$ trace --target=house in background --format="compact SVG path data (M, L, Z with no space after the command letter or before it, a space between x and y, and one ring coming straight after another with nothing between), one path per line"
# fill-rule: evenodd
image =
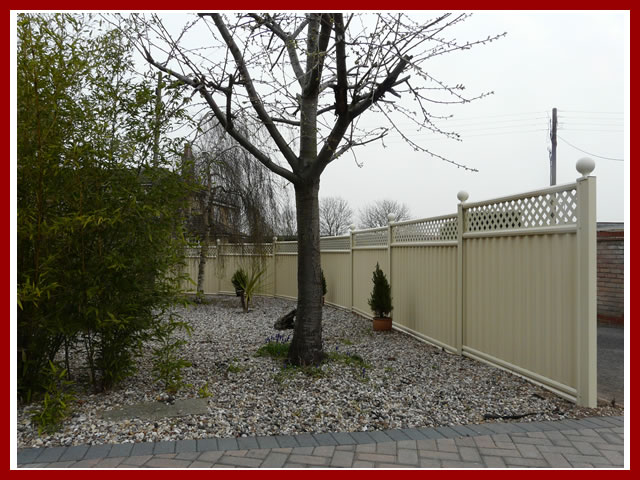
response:
M618 325L622 326L624 322L624 224L620 222L597 222L597 317L600 324Z

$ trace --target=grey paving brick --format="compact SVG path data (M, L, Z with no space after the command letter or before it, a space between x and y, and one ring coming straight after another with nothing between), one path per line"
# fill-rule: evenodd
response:
M600 433L600 435L606 442L614 444L623 444L624 442L621 436L617 434L610 433L606 433L602 432L604 433Z
M409 438L413 440L417 440L426 439L427 437L420 432L420 431L415 428L407 428L409 429L404 429L402 430L404 434L406 434Z
M153 453L154 443L152 442L145 442L143 443L135 443L133 446L131 451L129 455L132 456L137 456L150 455ZM84 458L90 458L91 449Z
M329 433L316 433L312 435L313 439L315 439L317 445L336 445L338 444L334 437Z
M450 452L457 452L458 450L454 439L445 438L443 439L437 439L436 441L437 447L439 451Z
M335 439L337 444L340 445L352 445L357 443L353 437L348 433L342 432L332 432L331 434L334 439Z
M47 468L65 469L71 467L74 463L78 463L76 461L70 460L68 461L60 461L47 464Z
M458 453L450 452L445 452L429 450L423 450L419 449L418 454L420 458L424 458L442 460L454 460L459 461L460 457Z
M520 427L516 424L510 423L486 423L487 428L498 434L504 434L521 432L525 432L526 430Z
M330 459L327 457L323 457L311 455L303 455L291 454L289 457L288 462L298 463L303 465L324 466L328 466Z
M419 459L417 451L412 449L397 449L397 463L405 465L418 465Z
M397 447L397 446L396 442L382 442L376 444L376 453L391 455L396 455Z
M485 448L479 447L479 452L483 455L510 457L521 457L520 451L513 449Z
M17 464L21 464L34 463L38 455L42 453L40 448L29 448L27 449L22 449L17 451Z
M299 445L295 438L290 435L277 435L274 437L278 443L278 446L284 448L292 448L299 447L302 445Z
M285 463L287 459L288 455L281 453L271 452L262 462L260 466L263 468L281 468Z
M460 446L475 447L476 445L473 437L467 436L465 437L461 437L454 439L455 444L460 447Z
M591 443L585 442L574 441L572 442L574 446L580 453L580 454L587 455L600 455L600 452L596 449L595 449Z
M151 455L141 455L139 456L133 456L127 457L123 459L122 465L129 465L133 467L136 466L138 467L143 465L148 461L154 457ZM94 461L96 460L91 460Z
M488 456L488 455L482 457L484 463L487 467L492 468L506 468L506 465L503 458L499 456Z
M175 450L176 453L190 453L197 452L197 441L194 439L188 439L186 440L182 440L176 441Z
M416 450L417 446L417 441L415 440L402 440L397 442L397 448L410 449Z
M420 428L417 430L428 438L431 439L445 438L445 436L439 432L434 428Z
M563 427L567 427L567 429L579 429L584 428L579 423L571 419L567 419L562 422Z
M92 459L84 459L73 463L70 468L84 469L93 468L100 460L99 458L96 458Z
M459 433L449 427L445 426L443 427L436 427L435 430L440 433L443 437L448 438L455 438L459 436Z
M352 466L354 468L374 468L375 466L374 462L355 460Z
M389 430L384 430L384 433L393 440L396 441L406 440L410 440L411 438L406 435L402 430L398 429L391 429Z
M314 448L315 447L296 447L294 448L293 448L291 453L293 454L304 455L309 455L313 452Z
M176 441L162 441L160 442L154 442L154 448L153 453L154 455L163 454L172 454L176 452Z
M221 438L217 439L218 441L218 449L221 450L237 450L239 449L238 444L236 438L229 437L227 438Z
M383 432L381 431L373 431L368 433L374 440L374 441L379 443L392 441L392 439Z
M351 432L350 435L356 442L356 444L364 444L375 443L375 440L366 432Z
M603 450L602 455L608 459L611 463L612 465L617 466L624 466L624 457L622 453L620 452L608 450Z
M189 460L193 461L197 459L201 454L200 452L194 451L189 451L187 452L181 452L176 454L175 459L180 460Z
M216 438L207 438L205 439L197 439L197 451L201 452L210 451L214 451L219 450L218 443Z
M336 446L320 446L313 448L311 453L314 455L318 456L329 457L333 456L334 452L335 452Z
M494 432L489 429L485 426L484 425L470 424L471 425L466 425L465 428L470 430L474 432L475 435L490 435L494 433ZM457 427L453 427L451 428L457 429Z
M177 460L173 458L166 458L154 457L145 464L145 467L150 468L186 468L193 462L186 460Z
M295 436L296 440L298 444L304 447L313 447L318 445L318 443L316 439L310 434L306 433L304 434L300 434ZM332 436L332 440L336 440L333 438Z
M270 449L252 449L247 452L247 456L251 458L256 458L265 459L271 451Z
M565 458L562 454L553 452L540 452L551 468L571 468L571 465Z
M49 447L41 450L40 454L36 459L36 463L48 463L57 462L64 453L67 447Z
M544 468L549 466L545 459L537 459L517 457L504 457L504 461L511 466L534 467Z
M269 436L258 436L260 437L256 437L256 439L258 443L260 448L263 449L277 448L280 446L279 445L275 437Z
M246 450L254 449L258 449L259 445L255 437L241 437L237 438L238 447L241 449L248 449Z
M240 457L228 455L224 455L215 463L222 465L227 465L239 467L260 467L264 460L251 458L244 457Z
M133 443L117 443L111 447L111 449L107 455L108 458L115 457L126 457L130 456L133 449Z
M615 417L590 417L589 420L590 422L600 426L600 427L609 428L616 425L611 419Z
M471 447L467 447L461 446L463 447L459 447L459 453L462 460L468 462L481 462L482 460L479 452L477 448Z
M446 460L442 460L442 468L471 468L476 469L485 467L484 463L474 462L454 461Z
M512 442L517 444L538 445L545 445L549 446L554 444L550 440L546 438L526 437L514 437Z
M392 455L377 453L356 453L356 459L360 461L381 462L392 463L396 463L396 456Z
M467 427L462 425L458 425L449 427L460 435L465 436L474 436L478 435L478 433L470 428Z
M590 420L592 419L587 418L583 418L574 420L585 428L593 429L602 427L597 423Z
M107 458L103 458L99 459L98 463L96 463L95 468L114 468L121 464L127 457L109 457Z
M522 422L517 424L521 429L527 432L536 432L541 430L548 429L548 427L544 428L541 427L538 422Z
M330 467L342 467L347 468L351 467L354 459L354 452L342 451L335 451L331 459Z
M206 451L201 453L197 459L198 461L202 462L206 462L210 464L210 465L214 464L224 455L225 451L214 450Z
M611 462L605 457L601 455L578 455L564 454L565 458L571 463L578 462L584 462L589 463L593 465L611 465Z
M436 459L422 458L420 458L419 463L420 468L440 468L442 464L440 460Z
M73 446L68 448L60 458L59 461L78 461L82 459L88 450L88 446Z
M535 445L525 444L516 444L517 448L521 454L523 458L537 458L539 459L543 457L540 452Z

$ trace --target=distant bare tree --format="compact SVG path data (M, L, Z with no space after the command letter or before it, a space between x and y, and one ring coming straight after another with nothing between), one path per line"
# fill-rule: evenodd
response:
M395 217L395 221L402 221L411 219L409 207L405 203L400 203L394 200L384 199L375 202L362 208L359 213L359 224L360 228L374 228L388 225L388 215L392 213Z
M335 197L324 197L319 200L319 209L320 235L327 236L334 236L342 234L346 232L353 221L353 212L345 198Z

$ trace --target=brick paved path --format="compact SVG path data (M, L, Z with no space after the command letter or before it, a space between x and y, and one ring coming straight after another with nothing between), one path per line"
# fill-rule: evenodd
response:
M17 461L19 468L287 468L521 468L620 468L624 466L623 417L594 417L588 419L547 422L501 423L447 427L392 430L371 432L307 434L241 438L218 438L149 443L61 447L18 450Z

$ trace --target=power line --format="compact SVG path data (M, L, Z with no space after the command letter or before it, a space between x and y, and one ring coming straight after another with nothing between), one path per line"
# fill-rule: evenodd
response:
M606 157L594 154L581 149L573 145L564 139L562 137L558 136L559 139L573 148L581 152L594 157L602 159L615 161L619 161L623 162L625 160L616 158Z

